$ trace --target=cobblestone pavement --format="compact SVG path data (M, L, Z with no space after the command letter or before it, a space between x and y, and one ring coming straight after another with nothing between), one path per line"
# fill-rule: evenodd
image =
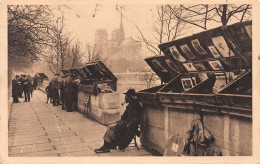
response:
M20 99L21 103L13 104L9 126L8 135L8 148L9 156L28 156L80 156L150 156L151 154L141 148L139 151L134 147L128 147L123 153L112 149L110 153L96 154L93 150L102 146L103 142L103 136L106 130L106 127L93 120L83 117L81 113L75 111L69 113L61 109L61 106L52 106L52 104L46 104L46 94L38 90L34 91L31 102L23 102L24 99Z

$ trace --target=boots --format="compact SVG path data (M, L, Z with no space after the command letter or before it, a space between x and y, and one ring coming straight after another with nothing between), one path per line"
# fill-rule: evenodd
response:
M100 148L99 149L95 149L94 152L99 153L105 153L110 152L110 144L104 140L104 145Z

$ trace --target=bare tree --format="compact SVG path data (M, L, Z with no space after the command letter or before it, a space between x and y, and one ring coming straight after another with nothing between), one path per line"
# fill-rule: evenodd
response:
M229 4L221 4L217 5L205 4L199 4L197 5L180 5L180 10L181 10L186 14L182 16L182 17L177 14L179 14L171 5L167 5L171 11L172 13L177 19L182 21L193 26L194 26L207 30L208 26L207 25L211 22L216 22L220 24L221 25L226 26L230 20L232 18L236 19L239 22L241 22L246 19L246 20L251 19L251 13L252 5L248 4L237 5Z
M56 21L56 25L55 23L52 27L52 31L50 33L50 37L52 41L52 45L49 50L49 55L45 56L49 65L49 67L52 73L57 73L61 72L59 71L66 68L64 67L68 67L67 65L69 58L69 57L71 54L71 49L70 49L72 42L74 38L72 38L70 37L70 33L66 32L65 28L66 26L64 22L64 18L65 19L63 14L62 12L62 16L57 18Z
M171 6L171 8L170 9L168 5L158 5L156 8L156 13L154 21L152 25L153 32L152 37L152 39L145 35L144 31L143 31L136 25L137 30L138 30L140 35L139 39L144 43L145 43L146 47L149 51L155 55L161 55L162 52L160 50L157 45L161 43L162 43L174 40L178 37L182 35L182 30L184 29L185 25L185 24L182 20L177 18L177 16L182 17L183 13L179 6L175 5L176 6ZM175 10L175 16L172 11L172 10Z
M151 71L152 72L144 73L146 74L142 77L144 77L144 81L146 82L146 87L149 88L150 88L153 81L156 81L156 74L155 73Z
M96 45L97 44L92 45L88 43L86 45L86 49L87 55L85 56L88 62L91 62L100 60L104 63L106 63L109 57L108 56L104 56L103 51L102 53L102 48Z
M82 48L82 43L78 40L77 40L72 47L71 52L71 59L70 57L71 63L71 68L74 68L83 66L82 58L85 54L86 50L86 47L85 50L82 52L81 46Z

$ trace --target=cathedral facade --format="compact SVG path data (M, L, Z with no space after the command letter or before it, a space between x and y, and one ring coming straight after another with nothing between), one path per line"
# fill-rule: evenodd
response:
M119 28L112 31L111 35L111 39L108 38L108 34L106 29L100 29L96 30L95 35L95 43L97 47L101 49L103 58L107 60L105 61L104 61L110 70L114 73L125 73L131 71L143 71L148 68L148 67L141 55L142 46L141 42L136 40L131 37L126 38L123 26L122 17L121 18L120 26Z

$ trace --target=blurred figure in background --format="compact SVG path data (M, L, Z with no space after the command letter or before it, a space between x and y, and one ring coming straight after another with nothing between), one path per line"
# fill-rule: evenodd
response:
M17 75L16 74L15 79L12 80L12 91L13 103L19 103L18 96L19 98L20 91L19 84L19 80L18 82L19 76Z
M62 80L61 80L59 85L60 91L60 97L62 105L62 110L65 110L65 96L66 98L65 89L65 81L67 76L65 75L66 76L62 76Z
M72 112L72 108L74 99L73 100L74 93L73 95L74 89L74 85L72 80L71 75L68 75L67 79L66 77L65 88L65 100L66 108L67 112Z
M23 75L23 81L22 85L25 98L25 102L30 102L30 86L31 84L26 75Z
M49 82L49 84L46 88L45 90L47 94L47 102L45 103L48 103L49 98L50 100L50 104L51 102L51 100L53 96L52 93L53 95L52 86L52 82Z
M19 80L18 78L19 88L19 97L22 98L24 97L22 95L23 91L23 85L22 87L23 79L23 75L20 75Z
M75 79L73 82L73 96L74 94L73 99L73 105L72 109L75 110L79 109L78 108L78 96L79 88L80 80L79 79Z
M33 94L33 79L29 74L27 77L30 82L29 85L29 92L31 98Z
M55 76L53 80L52 79L52 84L53 98L53 106L57 106L62 104L59 103L59 84L58 77L59 79L59 74L55 74Z
M36 74L33 79L33 89L36 90L36 88L38 85L38 78L37 74Z

